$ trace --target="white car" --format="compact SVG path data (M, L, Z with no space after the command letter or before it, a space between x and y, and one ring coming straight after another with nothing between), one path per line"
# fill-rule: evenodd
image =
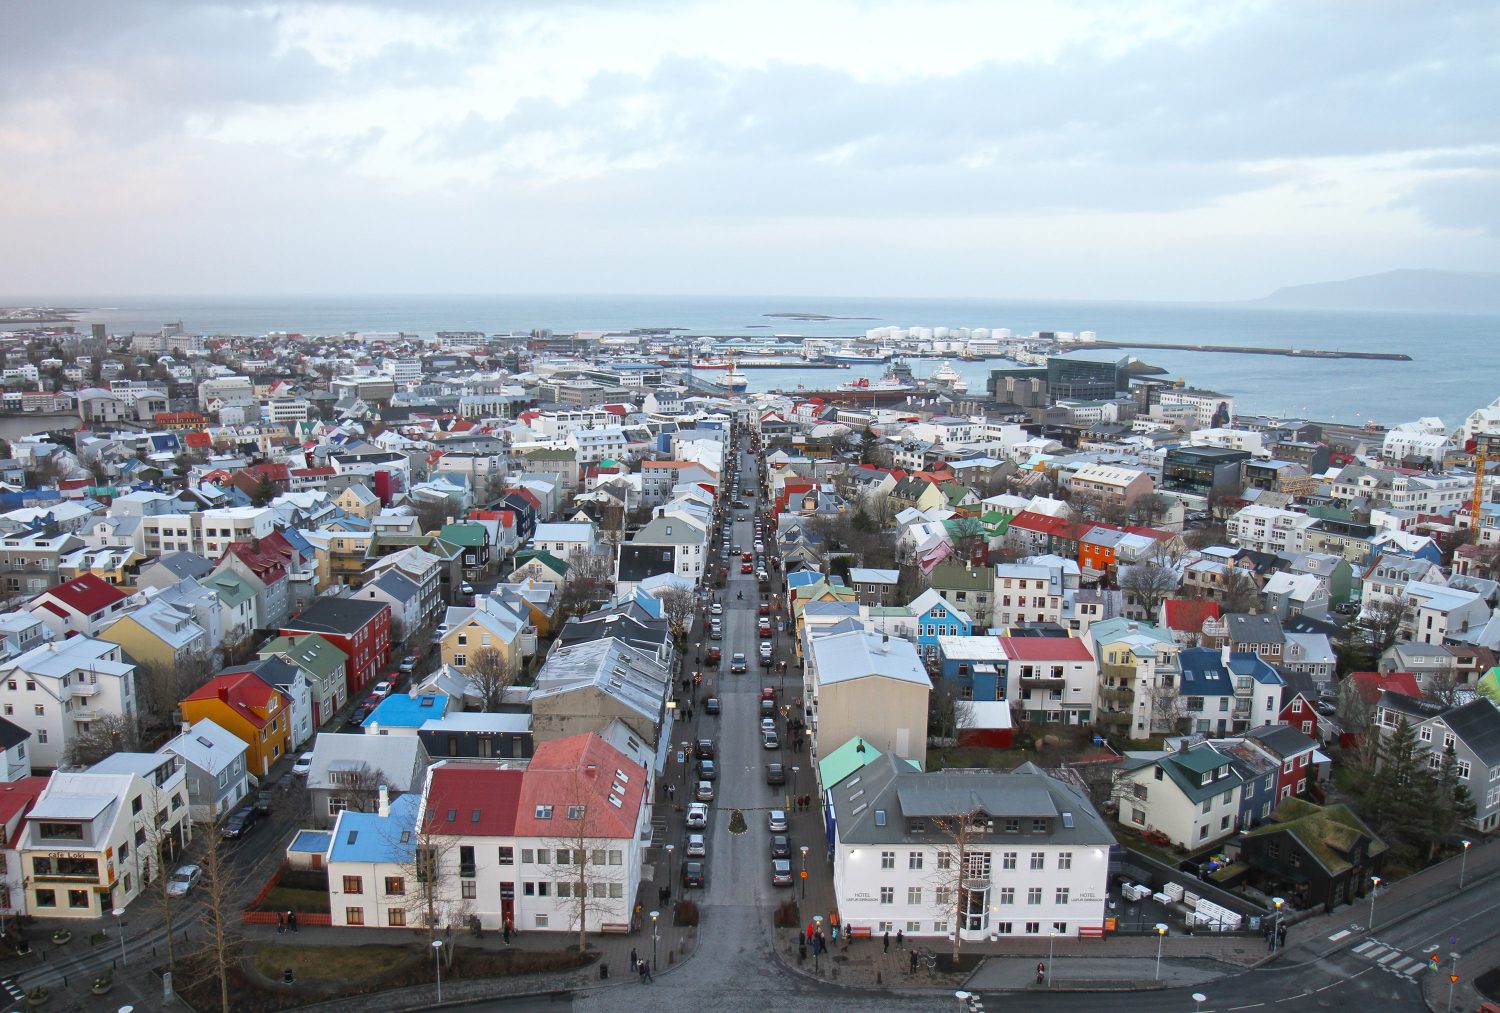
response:
M777 730L775 719L772 717L763 717L761 721L761 731L763 735L769 733L775 733Z
M198 865L186 865L178 868L172 875L169 881L168 892L169 896L178 897L185 896L201 877L202 871Z
M378 698L383 699L391 694L394 685L388 681L381 681L374 684L371 691L372 698Z
M721 616L723 613L723 608L722 604L718 602L714 602L710 608L710 616Z
M313 753L307 752L300 755L294 763L291 769L291 773L295 776L302 777L306 777L310 771L310 768L313 761Z
M771 833L785 833L787 830L787 816L785 811L781 809L771 809L768 813L768 828Z
M695 802L689 805L686 815L686 827L694 829L701 829L706 828L708 817L708 807L705 803Z
M688 834L685 850L685 856L691 858L701 858L706 857L706 842L704 834Z

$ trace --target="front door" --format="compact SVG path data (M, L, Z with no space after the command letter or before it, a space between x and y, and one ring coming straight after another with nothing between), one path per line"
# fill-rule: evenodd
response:
M514 924L514 898L515 894L514 883L510 882L501 882L501 925Z

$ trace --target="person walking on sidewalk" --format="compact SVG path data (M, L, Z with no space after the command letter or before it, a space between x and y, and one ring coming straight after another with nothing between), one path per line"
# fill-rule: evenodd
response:
M502 930L503 940L506 945L509 945L511 932L509 920L506 920L503 924Z
M630 952L630 965L633 970L639 965L637 950L633 947Z
M883 952L889 953L890 943L890 934L888 930L885 930L883 937Z
M286 915L279 911L276 916L277 920L277 934L281 934L284 932L286 925Z
M651 972L650 964L649 960L642 959L641 964L642 982L654 982Z
M288 911L287 916L287 925L291 933L298 933L298 926L296 913L293 911Z
M904 931L899 929L898 929L896 937L897 945L897 950L902 950L904 943Z

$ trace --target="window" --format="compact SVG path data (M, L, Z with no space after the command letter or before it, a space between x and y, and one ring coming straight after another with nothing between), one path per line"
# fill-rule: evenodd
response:
M460 877L472 878L476 875L475 860L475 851L473 846L460 846L459 853Z
M1016 869L1018 852L1004 852L1002 856L1002 870L1012 870Z
M471 900L477 898L476 881L471 879L463 879L461 882L461 895L462 899Z
M894 887L886 886L880 888L880 904L885 905L890 905L894 903Z
M945 887L937 887L934 891L934 903L939 907L944 907L951 906L953 902L953 896L951 888Z
M1030 858L1030 869L1034 871L1045 869L1045 853L1041 852L1032 852Z
M922 895L923 889L919 886L908 887L907 904L911 906L920 906L922 903Z
M454 665L457 667L462 668L467 666L467 657L465 653L456 653L454 656Z
M360 926L365 925L363 907L346 907L346 924L353 926Z
M953 856L949 853L945 851L938 854L936 865L937 869L944 871L951 869Z
M356 876L343 876L343 892L347 894L362 894L362 877Z
M38 907L56 907L57 905L55 889L39 889L35 891L36 903Z
M924 865L924 854L921 852L909 852L908 859L908 864L909 870L919 871L923 869Z
M550 805L537 805L535 808L535 818L539 820L550 820L552 817L553 807Z
M1002 887L999 892L999 902L1002 906L1014 904L1015 894L1014 888L1010 887Z
M498 848L498 864L508 866L514 864L514 848L507 846Z
M1039 887L1028 888L1027 901L1028 905L1038 905L1042 903L1043 888Z
M881 851L881 866L882 870L895 869L895 851Z
M1430 726L1423 726L1419 731L1419 740L1425 742L1430 742L1432 739L1432 730Z
M1040 922L1027 922L1025 925L1025 930L1027 934L1039 934L1040 930Z
M1058 856L1058 870L1071 870L1072 852L1060 852Z
M406 924L405 910L400 908L395 908L387 910L387 924L391 927L404 927Z
M1005 822L1005 833L1010 834L1019 833L1020 827L1020 818L1007 818Z
M586 810L586 806L582 805L569 805L567 812L567 819L576 821L584 819Z
M81 824L48 822L40 822L38 826L38 833L44 839L83 841L83 829Z
M1058 887L1055 891L1055 903L1059 905L1065 905L1069 903L1069 899L1070 889L1066 887Z
M1037 818L1032 820L1032 833L1045 833L1048 827L1047 825L1048 821L1043 818Z
M1464 760L1457 760L1456 765L1459 778L1466 780L1469 779L1471 770L1469 762Z

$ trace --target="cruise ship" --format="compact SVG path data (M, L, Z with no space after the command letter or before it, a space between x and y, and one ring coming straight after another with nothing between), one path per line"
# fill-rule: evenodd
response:
M832 350L824 352L822 357L830 361L853 364L877 364L887 362L891 357L892 353L888 350L868 348L857 348L851 345L844 345Z

